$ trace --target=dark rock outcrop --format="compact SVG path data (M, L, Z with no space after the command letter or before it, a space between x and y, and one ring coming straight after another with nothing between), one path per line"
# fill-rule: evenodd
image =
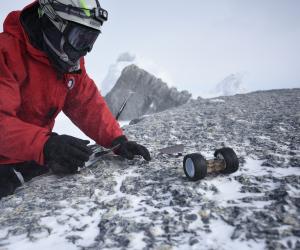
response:
M116 115L125 99L132 93L124 110L119 120L130 120L141 117L142 115L155 113L184 104L191 98L191 94L186 91L179 92L175 87L170 88L161 80L134 65L130 65L123 70L120 77L112 89L105 97L106 100L112 112Z
M47 175L33 180L19 189L15 195L2 199L0 203L0 249L52 249L78 249L82 250L113 249L214 249L222 250L241 249L300 249L300 89L266 91L205 100L198 99L176 108L145 117L136 124L124 127L127 137L137 141L148 147L152 155L152 162L146 162L140 158L129 161L108 155L93 162L79 174L61 178ZM209 175L199 182L189 182L184 175L182 167L183 155L200 151L205 157L212 157L214 150L223 146L231 146L236 152L240 161L240 170L230 175ZM161 147L182 143L186 146L182 155L166 155L158 153Z

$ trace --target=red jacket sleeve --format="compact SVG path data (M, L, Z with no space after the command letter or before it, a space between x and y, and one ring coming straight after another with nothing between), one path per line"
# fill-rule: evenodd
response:
M43 148L45 143L49 136L49 132L47 129L24 122L17 117L17 113L21 104L20 85L6 63L5 55L1 50L0 57L0 157L9 159L13 162L20 162L33 160L42 165L44 163Z
M75 82L74 88L68 93L63 111L71 120L74 124L78 127L88 136L94 140L100 145L106 147L110 147L113 140L120 136L124 134L118 123L109 109L104 99L101 95L92 79L90 79L83 66L82 75L78 83Z

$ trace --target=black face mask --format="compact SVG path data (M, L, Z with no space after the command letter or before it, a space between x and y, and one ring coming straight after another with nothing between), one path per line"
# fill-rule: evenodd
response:
M62 74L76 72L80 70L79 59L87 54L87 52L83 53L79 53L72 50L71 50L67 53L70 54L72 53L72 55L69 55L69 58L73 58L73 60L71 61L66 62L63 60L45 43L43 49L48 56L49 59L54 68L56 69L58 73ZM73 63L70 62L74 61L73 62Z
M75 24L70 22L64 32L62 33L58 30L48 18L45 14L42 18L42 28L44 40L44 50L47 54L54 67L61 73L66 73L80 70L79 59L87 54L91 50L96 39L100 32L96 30L90 29L78 24Z

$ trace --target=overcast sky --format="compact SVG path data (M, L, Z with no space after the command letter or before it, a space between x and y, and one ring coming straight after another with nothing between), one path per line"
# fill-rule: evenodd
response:
M244 83L247 89L252 90L291 87L300 87L300 0L204 0L159 0L144 1L138 0L101 0L101 5L109 11L109 20L103 28L103 33L96 43L94 49L87 57L87 67L90 74L100 86L108 71L110 65L114 64L119 55L124 52L129 52L138 56L153 65L153 68L159 69L164 80L181 89L187 89L195 95L200 95L210 89L231 73L240 73L244 75ZM32 1L28 0L20 0L16 1L2 1L0 12L0 20L2 24L6 15L12 10L21 8Z

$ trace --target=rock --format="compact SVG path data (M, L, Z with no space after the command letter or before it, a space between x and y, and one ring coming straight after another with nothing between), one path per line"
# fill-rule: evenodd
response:
M179 92L176 88L172 87L170 88L161 80L134 65L130 65L125 68L112 90L104 97L113 114L117 115L120 108L128 96L130 96L122 114L119 119L122 120L130 120L135 119L147 114L150 114L162 111L179 106L188 102L192 95L186 91Z
M185 214L185 219L189 221L194 221L198 219L196 218L198 218L196 214L187 214L186 216Z

